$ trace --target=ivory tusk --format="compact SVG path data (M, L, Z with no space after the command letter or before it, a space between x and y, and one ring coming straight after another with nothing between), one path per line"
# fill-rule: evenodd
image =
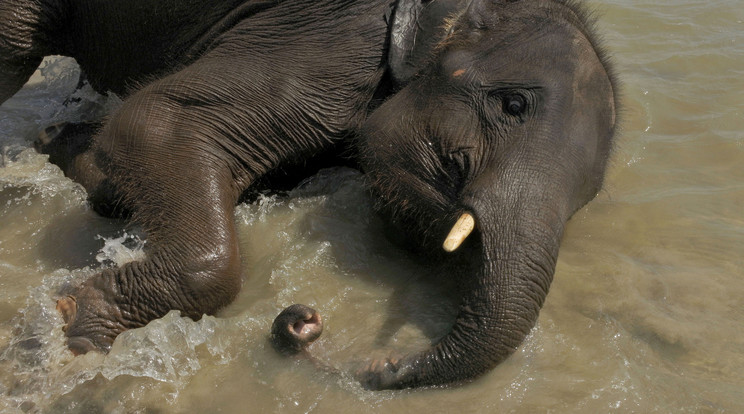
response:
M444 251L452 252L459 248L460 246L470 234L473 230L475 226L475 221L473 217L470 213L464 212L459 218L450 231L443 244Z

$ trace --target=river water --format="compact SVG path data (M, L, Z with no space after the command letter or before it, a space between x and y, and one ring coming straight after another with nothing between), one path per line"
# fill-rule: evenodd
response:
M219 315L194 322L173 312L145 327L120 335L108 357L94 354L74 358L64 349L61 317L55 312L53 297L62 284L83 280L100 268L138 258L146 241L124 223L100 218L85 205L85 192L30 148L39 130L52 123L94 118L119 105L115 98L104 99L87 90L76 92L77 99L62 105L75 86L77 68L68 60L47 60L26 88L0 109L0 412L106 413L265 412L300 413L508 412L513 413L744 413L744 8L739 0L599 0L591 2L600 13L599 25L624 85L623 131L618 140L603 192L571 220L564 238L553 285L537 325L522 347L508 361L477 381L460 387L411 391L367 392L347 377L318 372L308 360L279 358L266 342L273 316L290 303L305 303L323 312L327 330L311 349L321 359L342 365L391 348L415 351L446 331L456 307L448 280L430 276L425 267L388 243L355 171L341 169L325 171L285 197L267 196L239 207L236 215L243 257L244 287L238 299Z

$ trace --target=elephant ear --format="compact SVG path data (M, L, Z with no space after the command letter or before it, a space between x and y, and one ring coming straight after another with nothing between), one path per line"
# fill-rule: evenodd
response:
M390 37L388 57L388 65L392 76L397 86L403 86L427 63L434 48L446 35L446 19L465 7L469 0L399 0L393 13L390 31Z

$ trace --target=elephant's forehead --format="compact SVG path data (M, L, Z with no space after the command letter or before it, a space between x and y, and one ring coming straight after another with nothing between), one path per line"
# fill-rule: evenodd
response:
M472 73L476 59L475 55L472 51L463 49L459 50L455 50L444 55L442 62L442 69L445 74L453 78L457 78L464 79L466 74Z
M440 64L442 74L454 82L472 84L483 86L503 84L514 84L512 85L556 83L562 75L572 73L575 69L579 56L574 49L576 43L570 40L566 41L548 36L526 40L524 44L514 44L510 42L493 42L482 39L477 44L451 49L441 56Z
M501 41L497 38L489 42L483 42L478 46L474 66L483 72L486 76L490 74L497 76L513 75L532 79L550 77L556 70L569 69L573 66L578 57L572 35L568 36L564 33L559 34L555 33L535 32L527 36L507 41Z

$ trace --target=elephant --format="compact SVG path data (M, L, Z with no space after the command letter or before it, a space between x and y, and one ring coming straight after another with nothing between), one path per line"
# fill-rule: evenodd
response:
M422 352L373 361L360 367L355 376L366 389L395 389L463 383L486 373L513 353L533 328L553 278L561 240L569 218L600 192L617 127L618 83L609 58L598 42L593 18L585 6L574 0L141 0L116 1L0 0L0 104L16 93L47 54L74 57L95 90L120 95L123 103L104 122L66 135L88 140L62 147L64 172L84 185L97 212L125 215L144 229L147 239L146 258L102 271L66 291L56 304L64 319L67 346L74 354L108 350L119 333L142 326L174 309L195 320L218 312L233 300L241 287L240 255L233 216L235 207L247 190L295 174L309 175L316 166L349 162L362 170L379 214L403 233L416 252L456 263L454 275L462 289L458 313L450 332ZM319 323L319 317L296 309L283 319L284 323ZM292 345L299 351L309 340Z

